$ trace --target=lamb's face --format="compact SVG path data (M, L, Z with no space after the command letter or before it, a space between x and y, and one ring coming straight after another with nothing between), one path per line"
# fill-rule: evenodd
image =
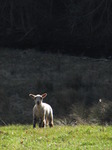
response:
M43 100L47 95L47 93L45 93L41 95L39 94L35 95L33 94L29 94L30 97L34 100L35 100L35 104L40 105L41 105L41 104Z
M43 100L42 95L36 95L35 100L35 104L40 105L41 105L41 104Z

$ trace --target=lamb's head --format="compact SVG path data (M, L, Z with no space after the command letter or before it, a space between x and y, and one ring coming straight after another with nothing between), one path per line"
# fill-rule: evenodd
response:
M33 94L29 94L29 95L33 100L34 98L35 104L40 105L41 105L41 104L43 100L47 95L47 93L45 93L41 95L39 94L35 95Z

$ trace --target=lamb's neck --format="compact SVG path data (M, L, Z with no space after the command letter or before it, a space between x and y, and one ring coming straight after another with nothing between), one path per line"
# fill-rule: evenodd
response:
M39 105L36 104L36 106L39 110L40 109L43 107L42 104L42 103Z

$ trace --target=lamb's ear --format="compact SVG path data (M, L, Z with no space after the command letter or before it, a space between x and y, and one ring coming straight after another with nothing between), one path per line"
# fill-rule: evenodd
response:
M43 94L42 95L43 100L47 95L47 93L45 93Z
M35 99L36 96L33 94L29 94L29 96L33 99Z

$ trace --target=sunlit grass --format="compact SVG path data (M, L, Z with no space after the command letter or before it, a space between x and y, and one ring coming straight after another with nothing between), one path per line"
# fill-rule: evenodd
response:
M12 125L8 126L0 127L0 149L5 150L14 150L12 149L19 150L34 150L32 149L41 150L41 149L44 150L48 149L55 150L59 149L62 150L64 149L69 150L75 149L78 150L84 150L82 149L89 150L87 149L94 150L103 150L112 149L112 127L110 126L104 127L104 128L100 126L94 126L96 125L90 126L82 125L73 127L69 126L56 126L53 128L47 128L41 129L37 127L36 129L33 129L32 126L28 125Z

